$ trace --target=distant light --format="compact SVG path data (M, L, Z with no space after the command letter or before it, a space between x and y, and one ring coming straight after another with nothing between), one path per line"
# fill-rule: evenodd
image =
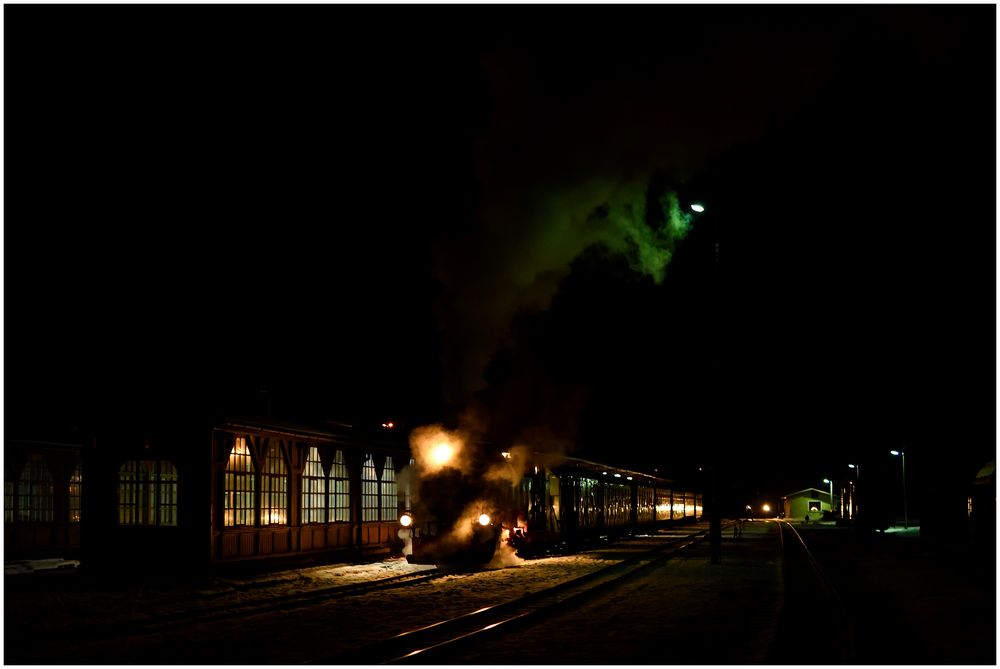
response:
M633 480L633 477L631 476L626 476L627 480Z
M621 478L621 474L620 473L616 473L615 472L614 477L619 478Z
M763 512L768 513L766 512L770 512L771 508L770 505L766 504L765 503L762 507Z
M502 457L506 460L508 460L510 457L510 453L508 452L501 452Z
M386 423L382 423L382 427L389 429L391 429L395 426L393 422L388 422Z
M851 468L855 468L857 466L854 464L849 464L848 466Z
M691 210L697 213L702 213L706 210L705 209L703 205L699 203L692 203L690 206Z
M490 524L490 516L484 513L479 516L478 521L480 525L485 526Z
M608 473L607 471L603 471L602 474L603 475L607 475Z
M828 484L831 483L832 483L832 481L824 477L823 482Z
M895 450L891 450L890 452L893 456L897 456L900 455L900 451Z

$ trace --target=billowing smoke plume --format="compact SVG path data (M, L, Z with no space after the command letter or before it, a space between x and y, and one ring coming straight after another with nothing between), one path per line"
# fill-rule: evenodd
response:
M482 60L484 111L475 145L478 208L468 214L468 225L449 230L435 247L435 269L442 291L436 310L442 336L444 396L453 409L460 409L484 383L483 372L492 356L507 342L512 321L519 313L545 311L575 258L595 246L627 258L636 271L661 282L689 223L665 184L678 183L703 169L712 156L760 136L776 120L789 115L805 94L827 75L820 34L802 33L791 44L783 27L747 32L742 19L707 25L707 14L685 9L644 24L640 19L615 36L576 32L543 21L517 26L510 38L493 40Z
M491 356L503 343L515 316L524 311L546 310L562 279L568 274L571 262L589 247L599 245L628 259L634 270L661 283L677 246L689 229L690 219L680 208L675 194L666 190L655 197L650 208L649 184L643 181L621 182L595 179L538 198L530 210L483 212L488 222L477 244L442 252L442 275L448 291L439 309L447 339L445 365L446 395L458 402L483 386L482 374ZM512 218L501 220L496 217L505 214Z

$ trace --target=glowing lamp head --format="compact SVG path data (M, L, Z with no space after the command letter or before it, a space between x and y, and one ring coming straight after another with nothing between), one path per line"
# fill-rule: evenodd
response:
M490 516L484 513L479 516L478 521L480 525L485 526L490 525Z
M689 208L696 213L702 213L705 211L705 207L699 203L692 203Z
M764 504L762 507L762 511L766 513L770 512L771 508L769 504Z
M452 458L454 454L454 448L446 442L441 442L433 447L430 453L431 460L437 465L442 466L448 463Z
M896 450L892 450L890 451L891 455L896 456L900 455L900 451Z
M404 527L409 527L413 524L413 519L411 515L405 512L399 519L400 524Z
M829 484L833 482L829 479L825 478L823 479L823 483Z

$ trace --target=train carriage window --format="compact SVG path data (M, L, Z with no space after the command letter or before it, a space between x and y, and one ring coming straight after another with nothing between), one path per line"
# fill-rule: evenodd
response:
M81 493L82 481L81 464L77 458L73 472L69 479L68 496L68 519L70 523L79 523L81 520Z
M53 522L54 490L52 477L48 467L40 454L34 453L25 465L18 478L16 486L16 508L15 519L20 522Z
M283 525L288 523L288 514L287 510L289 481L288 471L280 443L271 443L267 449L264 459L261 477L261 514L260 519L261 525Z
M224 523L227 527L236 526L252 526L254 522L255 469L245 437L237 437L230 453L226 469L225 476Z
M307 523L323 523L326 519L326 481L317 446L310 446L302 476L302 522Z
M338 450L335 454L334 461L331 467L329 483L329 516L330 522L350 522L350 500L349 493L350 487L347 469L342 451Z
M173 526L177 524L177 471L170 461L142 461L130 460L122 464L119 470L118 487L118 522L122 525L150 525Z
M368 454L362 468L362 522L379 521L379 482L372 455Z
M398 489L394 464L391 456L387 456L383 470L383 475L380 483L381 493L381 500L380 519L384 521L393 521L397 520L399 502L398 497Z

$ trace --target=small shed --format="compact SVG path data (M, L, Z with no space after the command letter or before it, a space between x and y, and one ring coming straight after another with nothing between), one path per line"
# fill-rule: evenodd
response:
M784 518L816 520L821 519L827 511L832 514L834 510L833 501L829 492L813 488L809 488L791 493L783 497Z

